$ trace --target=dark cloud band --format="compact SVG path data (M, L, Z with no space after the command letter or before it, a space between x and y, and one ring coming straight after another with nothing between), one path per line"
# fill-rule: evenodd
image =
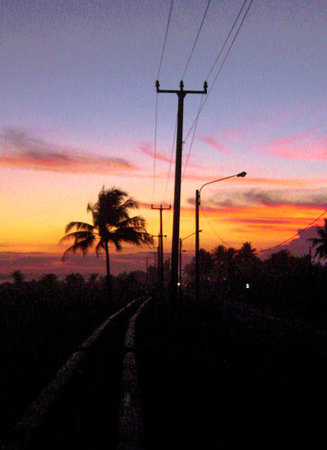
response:
M63 147L48 142L34 137L30 135L25 131L14 128L6 128L0 135L0 165L8 167L12 167L33 170L51 171L69 173L97 173L101 174L123 172L134 170L136 167L125 159L118 157L107 157L94 155L83 151L78 151Z

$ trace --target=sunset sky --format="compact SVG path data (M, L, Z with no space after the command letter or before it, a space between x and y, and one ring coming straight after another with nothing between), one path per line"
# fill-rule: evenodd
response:
M232 48L218 76L216 76L229 44L214 67L217 55L242 5L242 0L211 0L190 64L187 64L208 0L174 0L160 72L159 66L171 1L167 0L144 1L132 0L75 1L71 0L4 0L1 7L0 30L1 81L0 86L0 194L1 214L0 237L0 278L16 269L39 273L69 270L84 271L93 259L74 258L64 267L59 257L67 247L58 244L67 223L72 220L91 221L86 209L87 202L95 202L102 186L120 188L140 202L140 213L147 221L147 229L152 234L159 234L159 213L150 209L151 204L169 204L173 202L174 140L177 106L177 95L155 94L155 81L158 75L161 89L178 89L182 75L186 89L202 90L204 81L208 81L208 96L188 95L185 99L181 232L181 238L194 232L194 192L208 181L246 171L247 177L228 180L205 187L201 196L201 247L209 250L220 244L238 247L248 240L258 251L278 244L307 226L327 208L327 34L327 4L325 0L254 0ZM114 272L137 267L144 269L144 256L127 246L113 265ZM165 251L171 251L172 212L164 212ZM194 135L191 127L198 112L200 101L204 102ZM192 250L195 242L193 236L184 242L184 249ZM242 15L251 3L247 0Z

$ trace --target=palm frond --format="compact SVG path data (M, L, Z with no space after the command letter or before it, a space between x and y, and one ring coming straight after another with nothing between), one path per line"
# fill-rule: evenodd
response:
M75 254L77 251L81 251L84 257L86 255L88 250L93 246L95 238L93 235L91 235L87 237L88 238L78 240L77 238L74 243L74 244L65 251L62 258L62 261L64 261L67 255L71 253Z
M120 228L116 230L111 239L115 244L115 246L117 242L127 242L134 245L141 247L142 246L149 246L153 245L153 240L152 236L148 234L145 230L139 231L134 228L127 227L125 228Z
M125 210L128 209L138 209L139 207L138 202L131 197L130 197L126 199L122 205L122 206Z
M115 250L119 252L122 251L121 239L119 237L116 233L114 233L111 235L110 242L112 242L115 246Z
M314 247L318 245L321 241L319 238L309 238L308 241L312 242L312 246Z
M74 228L76 228L76 230L80 230L93 231L94 227L94 226L84 222L78 222L75 221L68 223L65 228L65 233L67 233Z
M145 219L141 216L136 216L132 217L129 217L124 220L120 221L119 226L121 228L126 228L128 227L144 229L145 225Z
M105 246L103 240L100 240L97 245L95 249L96 253L97 258L98 257L101 250L105 250Z
M311 242L313 247L316 247L315 256L316 257L317 255L319 259L326 259L327 257L327 221L325 218L324 220L325 222L323 227L318 227L317 232L318 237L314 238L310 238L307 240Z
M70 233L67 234L59 241L60 243L68 241L73 239L76 241L78 241L88 239L92 237L95 238L95 234L90 231L78 231Z

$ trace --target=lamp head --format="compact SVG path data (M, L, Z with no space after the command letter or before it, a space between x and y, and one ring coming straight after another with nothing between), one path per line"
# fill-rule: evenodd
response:
M244 171L242 172L237 174L237 177L244 177L248 174Z

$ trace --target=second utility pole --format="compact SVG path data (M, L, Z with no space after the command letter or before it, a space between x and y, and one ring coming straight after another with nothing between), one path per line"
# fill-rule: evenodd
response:
M150 209L159 210L160 214L160 232L158 236L159 238L159 252L158 259L159 257L158 264L158 269L160 282L163 287L164 281L164 270L163 249L163 236L164 238L163 232L162 211L165 210L170 210L171 206L167 207L163 207L161 204L159 207L156 207L152 204Z
M176 150L175 173L174 200L173 234L172 239L171 270L171 299L175 300L177 296L178 270L179 237L180 213L181 178L182 155L183 133L183 117L184 99L187 94L207 94L207 82L204 82L204 88L202 91L184 90L184 85L183 81L180 81L180 90L161 90L159 82L157 79L156 84L156 89L157 93L175 93L178 97L178 108L177 127Z

